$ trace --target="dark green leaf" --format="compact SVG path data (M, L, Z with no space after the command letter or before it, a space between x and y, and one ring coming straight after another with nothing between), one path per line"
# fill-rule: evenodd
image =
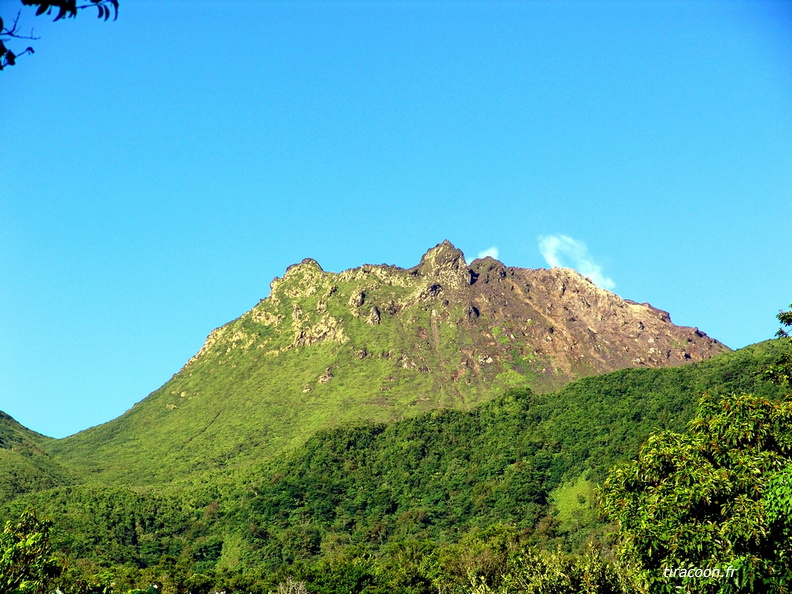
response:
M8 50L5 57L8 64L13 66L14 64L15 66L15 61L16 55L10 50Z
M39 16L48 10L50 6L47 2L43 2L39 7L34 15Z

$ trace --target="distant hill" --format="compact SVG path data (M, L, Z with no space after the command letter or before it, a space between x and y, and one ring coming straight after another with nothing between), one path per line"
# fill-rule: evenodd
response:
M435 409L469 409L513 387L524 386L545 394L575 379L632 367L665 367L703 360L730 349L696 329L673 325L667 312L623 299L568 269L535 270L507 267L490 257L467 264L461 251L446 241L429 250L413 269L368 265L338 273L325 272L314 260L305 259L271 282L271 295L237 319L211 333L202 349L167 383L116 420L64 439L47 442L46 449L58 462L93 480L123 484L149 484L242 466L302 445L314 432L351 422L399 420Z
M0 502L9 500L26 492L43 490L57 486L70 484L74 478L71 473L54 461L43 449L51 439L27 429L5 413L0 410Z

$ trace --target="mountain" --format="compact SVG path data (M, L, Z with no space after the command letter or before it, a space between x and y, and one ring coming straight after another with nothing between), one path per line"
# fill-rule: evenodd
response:
M509 387L526 386L542 394L576 379L630 367L664 367L702 360L730 350L697 329L673 325L667 312L623 299L568 269L534 270L508 267L489 257L467 264L461 251L446 241L429 250L416 267L406 269L385 265L366 265L339 273L324 272L315 260L305 259L271 282L271 294L244 315L211 333L200 351L167 383L117 419L65 439L49 442L46 449L58 462L96 480L141 485L236 467L297 447L318 430L363 420L383 422L412 416L437 408L466 409L492 399Z

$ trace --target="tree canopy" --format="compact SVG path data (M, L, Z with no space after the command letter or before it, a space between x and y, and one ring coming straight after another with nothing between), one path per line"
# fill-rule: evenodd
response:
M775 364L773 365L765 372L768 378L775 383L787 386L792 386L792 353L785 353L779 357ZM792 309L785 311L780 311L777 316L783 327L779 329L776 335L777 337L787 339L792 346L792 338L789 334L789 329L792 328ZM789 307L792 308L792 302Z
M52 522L39 519L33 510L26 510L17 521L7 521L0 537L0 591L11 594L43 594L50 591L53 581L61 574L62 566L60 562L52 553L49 537L49 533Z
M601 504L606 516L620 525L621 555L641 567L639 577L649 592L679 592L678 586L697 592L727 593L748 592L789 592L792 583L792 402L772 400L748 394L715 397L704 395L687 434L664 432L652 436L644 445L637 460L613 467L604 485Z

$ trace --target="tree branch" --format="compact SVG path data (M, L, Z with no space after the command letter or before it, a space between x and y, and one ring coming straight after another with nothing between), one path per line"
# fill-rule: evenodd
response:
M19 29L18 22L22 11L18 11L13 23L9 29L5 27L2 17L0 17L0 41L4 38L24 39L35 40L41 39L38 37L34 37L32 28L30 36L19 34Z

